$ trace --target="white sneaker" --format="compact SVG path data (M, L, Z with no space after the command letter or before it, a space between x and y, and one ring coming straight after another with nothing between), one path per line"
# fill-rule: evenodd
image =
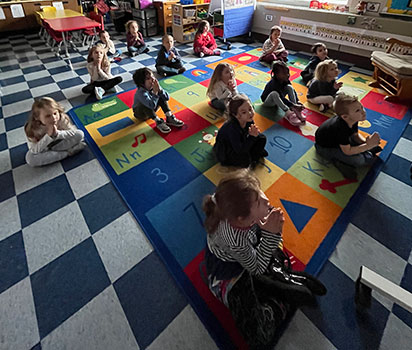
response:
M106 91L102 88L100 87L95 87L94 92L95 90L95 95L97 99L97 100L101 100L105 92Z
M160 120L162 121L156 121L156 126L160 132L165 133L169 133L171 130L169 126L165 123L163 119Z
M205 56L203 52L200 52L199 54L200 58L203 58Z

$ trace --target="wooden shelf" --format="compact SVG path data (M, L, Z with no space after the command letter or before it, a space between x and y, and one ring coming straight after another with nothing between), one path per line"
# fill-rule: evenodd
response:
M191 26L196 29L198 23L206 18L198 17L198 10L204 8L207 12L209 8L210 3L204 3L202 4L191 4L187 5L175 4L173 5L172 18L172 24L173 36L176 41L182 43L186 43L194 41L195 30L190 36L184 32Z

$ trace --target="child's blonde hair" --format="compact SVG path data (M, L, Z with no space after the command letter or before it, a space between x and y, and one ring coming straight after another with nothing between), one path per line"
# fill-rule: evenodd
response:
M107 69L110 65L110 62L107 56L107 50L102 43L98 43L89 50L89 53L87 58L87 62L89 62L89 63L94 61L93 57L93 53L98 49L102 50L104 54L102 61L101 66L103 69Z
M341 116L347 114L349 110L349 106L353 103L357 102L358 101L358 97L349 95L343 93L339 93L336 97L336 98L333 104L333 108L335 112L338 116Z
M49 108L53 110L58 110L60 117L57 127L60 130L68 130L73 126L68 116L64 112L63 107L57 102L53 99L49 97L43 97L39 99L36 99L32 106L32 108L27 121L24 127L24 129L28 139L33 142L39 141L47 132L45 127L39 119L40 111L45 108Z
M274 31L279 31L281 35L282 31L282 28L280 26L276 25L271 27L270 36L272 35Z
M226 219L230 221L236 221L239 217L246 218L250 215L252 204L258 199L260 192L260 183L256 176L250 171L246 169L242 169L232 173L220 181L213 195L205 195L202 208L206 215L204 226L209 234L215 233L220 221Z
M227 63L219 63L216 67L211 78L208 89L207 90L207 96L211 97L210 96L212 93L216 84L217 83L221 80L222 74L225 68L226 68L230 69L234 76L234 70L233 66Z
M322 62L320 62L317 66L315 70L314 76L316 80L323 81L327 81L328 77L328 71L331 65L333 65L337 66L337 62L336 61L331 59L327 59Z
M139 26L137 22L138 21L132 20L128 20L130 21L127 21L125 25L126 31L128 33L130 33L130 26L133 22L134 23L138 26L137 27L139 31Z

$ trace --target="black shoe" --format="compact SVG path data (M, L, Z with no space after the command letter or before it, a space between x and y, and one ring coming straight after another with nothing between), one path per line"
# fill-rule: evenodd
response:
M186 68L185 67L181 67L178 71L178 74L181 74L185 72L186 70Z
M268 152L264 149L262 152L261 157L263 158L268 156Z
M151 50L148 48L147 48L143 51L143 53L147 53Z
M338 160L334 160L333 163L335 166L341 173L346 179L355 180L357 180L357 173L355 168L349 165Z
M381 152L383 149L379 146L377 146L369 150L373 155L377 155L376 154Z
M291 277L296 281L300 282L305 285L310 289L313 294L321 296L325 295L327 292L327 290L323 283L313 276L303 271L294 271L292 272L291 273Z

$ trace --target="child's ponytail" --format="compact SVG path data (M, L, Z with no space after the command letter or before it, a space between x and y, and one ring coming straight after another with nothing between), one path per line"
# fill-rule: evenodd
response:
M205 213L206 217L204 224L206 230L209 234L213 234L216 230L220 221L220 218L219 213L217 209L217 204L214 195L206 195L203 201L202 208Z

